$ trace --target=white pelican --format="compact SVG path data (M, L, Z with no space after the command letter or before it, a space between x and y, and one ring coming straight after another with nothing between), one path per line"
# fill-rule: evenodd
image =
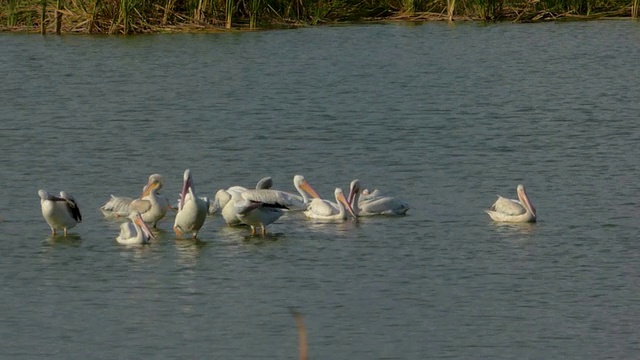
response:
M256 189L254 190L248 190L241 192L232 192L230 200L223 210L223 214L225 213L229 214L234 213L237 219L242 223L251 226L251 235L256 235L256 227L260 227L262 236L266 236L266 226L278 220L283 214L283 210L287 209L286 202L290 201L286 193L280 191L267 189Z
M334 192L336 203L326 200L318 198L312 199L304 213L306 217L313 219L328 220L347 220L347 211L356 217L355 213L345 197L342 188L336 188Z
M195 192L192 178L189 169L186 169L183 176L183 184L179 203L173 229L176 234L181 237L188 233L192 233L194 239L197 238L197 235L204 223L208 212L209 202L208 198L199 198Z
M116 239L118 243L126 245L139 245L147 243L151 239L155 239L155 238L147 224L143 220L139 212L132 212L129 216L131 222L122 223L120 227L120 233Z
M222 209L221 213L226 223L230 226L237 226L243 223L238 217L238 207L229 203L235 193L242 194L246 192L250 192L251 201L262 202L274 207L277 203L278 208L291 211L298 210L305 210L310 200L310 196L314 198L320 197L302 175L295 175L293 181L296 189L300 195L294 194L278 190L266 189L255 189L263 191L255 191L244 189L240 187L233 187L228 189L223 193L219 192L215 195L221 199L220 203L226 204ZM241 197L236 197L236 201L239 201Z
M248 189L241 186L233 186L226 189L221 189L216 192L214 199L211 203L209 209L209 214L215 214L221 211L227 203L231 198L230 191L244 191ZM273 181L271 177L264 177L257 182L255 189L270 189L273 185Z
M107 203L100 208L105 216L124 217L128 217L131 212L139 211L145 223L152 224L153 228L157 227L157 222L163 218L171 207L169 201L166 197L159 194L159 190L163 187L163 179L161 175L157 174L150 175L147 183L144 187L141 195L138 199L133 199L125 197L118 197L111 195L111 199Z
M303 175L295 175L293 179L294 186L296 189L299 195L295 194L286 193L290 197L289 203L286 204L288 209L291 211L302 211L306 210L308 206L312 199L318 198L319 200L320 196L317 193L306 180Z
M531 203L526 193L523 185L519 184L517 187L517 192L518 200L512 199L508 199L498 195L498 199L489 209L484 211L491 217L491 219L497 222L509 222L513 223L536 222L537 219L536 210Z
M60 192L59 196L50 195L46 190L39 190L38 193L41 199L41 206L42 214L52 231L52 235L56 235L56 230L62 229L65 237L69 228L72 228L82 221L82 217L80 211L74 198L63 191Z
M377 189L363 198L360 197L361 190L360 185L360 181L357 179L351 182L350 187L350 191L348 200L357 216L393 215L404 215L410 208L408 203L398 197L382 196Z

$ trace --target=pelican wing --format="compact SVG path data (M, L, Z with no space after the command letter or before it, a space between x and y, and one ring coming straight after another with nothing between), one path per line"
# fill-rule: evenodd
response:
M360 202L366 201L370 201L385 197L380 190L376 189L374 191L370 192L366 189L361 193L360 198Z
M129 222L126 222L121 224L120 229L120 233L116 240L121 243L125 243L128 240L136 236L137 232L133 224Z
M316 215L323 216L330 216L335 214L340 211L337 206L329 201L323 199L315 198L307 205L307 211Z
M136 199L130 203L129 208L130 211L136 211L142 214L150 210L152 206L152 202L150 200L144 199Z
M360 201L358 205L362 212L373 214L381 214L390 215L405 214L409 209L409 205L404 201L399 198L395 197L390 197L381 197L371 200Z
M65 202L67 209L74 220L79 223L82 222L82 217L80 211L74 198L70 195L63 191L60 192L60 197L58 198L57 199Z
M117 197L112 194L110 200L104 205L100 208L104 213L117 214L121 216L127 216L129 213L129 206L133 200L132 198L128 197Z
M252 190L248 190L241 193L241 196L245 199L250 201L265 204L262 206L266 206L286 209L294 205L295 201L294 197L290 194L282 191L277 190L263 189L254 189Z
M507 215L514 216L524 214L526 210L520 201L513 199L508 199L498 195L498 200L491 206L490 210L501 213Z
M82 217L79 209L76 203L73 199L68 199L66 200L67 206L72 216L78 223L82 222Z

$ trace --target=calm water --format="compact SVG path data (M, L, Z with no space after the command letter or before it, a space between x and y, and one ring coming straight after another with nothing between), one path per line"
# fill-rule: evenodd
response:
M310 356L315 359L637 359L640 315L639 164L640 26L632 21L523 25L436 24L348 26L237 34L115 37L0 35L0 184L0 264L1 358L147 358L294 359L297 355L297 334L290 306L303 312L309 335ZM292 214L272 225L267 239L248 237L248 230L227 228L219 217L208 218L198 242L174 240L171 216L159 224L158 242L142 248L126 248L115 243L119 223L103 219L98 209L111 194L136 196L152 172L165 176L164 194L176 199L185 168L191 168L199 194L212 197L217 189L237 184L250 186L263 176L273 176L277 188L293 192L292 175L303 174L324 197L358 177L365 186L403 197L413 206L406 217L369 219L341 224L318 224ZM85 218L67 239L51 237L39 209L38 188L73 193ZM514 197L517 183L524 183L540 217L537 225L496 226L483 211L501 194Z

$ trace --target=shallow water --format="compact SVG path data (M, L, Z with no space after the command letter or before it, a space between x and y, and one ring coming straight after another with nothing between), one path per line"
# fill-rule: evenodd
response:
M0 35L1 109L0 156L0 219L3 284L0 290L2 357L93 358L296 358L297 334L290 306L304 313L312 359L635 358L640 347L638 340L638 197L635 184L640 174L638 140L638 70L640 30L633 21L607 21L578 23L498 24L361 25L236 34L170 35L119 37ZM407 216L370 218L338 224L312 222L292 213L270 226L267 238L249 237L247 229L226 228L219 217L208 218L198 242L174 240L171 216L159 223L158 241L138 249L117 245L118 222L104 219L98 209L111 194L136 196L152 172L165 176L164 194L177 198L185 168L191 168L198 194L213 197L217 189L239 184L250 187L263 176L273 176L277 188L293 192L292 175L303 174L323 197L358 177L366 186L402 197L413 206ZM69 192L78 200L85 220L66 238L52 237L40 213L37 189ZM537 225L493 225L484 212L498 194L514 197L517 183L524 183L540 217Z

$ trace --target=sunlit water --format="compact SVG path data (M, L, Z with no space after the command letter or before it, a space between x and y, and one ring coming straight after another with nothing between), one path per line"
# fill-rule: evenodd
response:
M637 358L640 278L639 209L640 74L638 70L640 27L631 21L513 25L446 24L345 26L235 34L116 37L0 35L0 185L0 266L1 356L7 358L136 358L291 359L297 356L297 334L290 307L302 311L309 335L310 356L315 359L568 359ZM173 215L160 222L157 242L139 249L117 245L118 222L104 219L98 209L111 194L137 196L150 173L161 173L165 179L164 193L177 200L183 171L190 167L199 195L213 197L217 189L235 185L253 186L262 176L272 176L278 189L293 191L292 175L303 174L324 197L358 177L366 187L402 197L413 206L407 216L372 218L340 224L315 223L293 213L270 225L268 238L250 237L247 228L227 228L219 217L209 217L197 241L177 241L171 230ZM40 213L37 189L70 192L78 200L85 220L66 238L52 236ZM540 217L537 225L497 226L483 212L500 194L514 198L516 184L524 183Z

